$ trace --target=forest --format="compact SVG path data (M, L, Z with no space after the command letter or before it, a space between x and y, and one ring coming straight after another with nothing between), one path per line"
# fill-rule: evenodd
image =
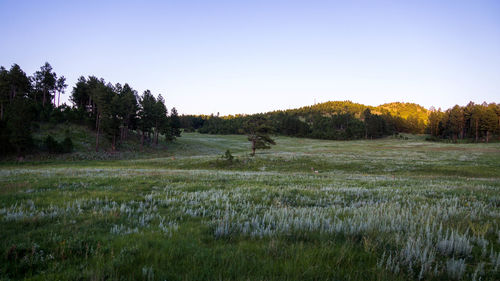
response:
M471 102L465 106L456 106L446 110L436 109L432 107L428 110L418 104L395 102L374 107L348 101L332 101L296 109L284 110L252 115L206 116L184 115L180 116L181 127L186 131L197 131L201 133L218 134L245 134L241 129L246 120L259 116L265 116L269 121L274 132L281 135L322 139L339 140L372 139L401 133L420 134L429 134L428 140L457 142L458 140L480 142L488 142L500 136L500 103L488 103L476 104Z
M180 121L176 108L172 108L169 115L164 99L160 93L157 98L148 90L141 95L128 84L112 84L94 76L80 77L71 92L70 99L74 106L60 105L60 96L66 92L67 86L65 76L58 76L49 63L46 63L30 77L16 63L9 69L0 66L0 155L16 154L21 157L25 154L42 151L53 153L64 153L71 152L73 147L71 138L67 136L64 140L57 141L49 134L42 140L33 138L33 132L40 129L40 123L65 124L78 124L87 126L95 132L95 150L99 151L100 139L107 138L111 143L111 151L118 150L122 142L128 138L130 133L140 134L141 145L157 145L159 141L159 135L163 136L166 141L170 141L180 136Z
M277 135L333 140L373 139L403 133L431 135L426 139L433 141L457 141L488 142L500 138L500 104L494 103L475 104L471 102L465 106L458 106L445 110L432 108L428 110L418 104L397 102L374 106L365 105L348 101L332 101L299 108L249 115L242 114L225 116L213 115L185 115L179 116L175 107L168 111L164 98L160 93L156 98L151 91L147 90L140 95L127 83L119 83L113 84L95 76L80 77L71 91L70 99L72 106L60 103L61 95L66 93L67 86L65 76L58 76L49 63L46 63L30 77L16 63L9 69L0 66L0 155L16 154L20 156L36 152L65 153L73 151L73 143L69 136L61 140L57 140L49 134L42 139L33 138L33 132L41 130L40 123L85 125L95 133L95 151L99 151L101 138L106 138L111 144L111 151L118 151L122 143L132 134L140 138L141 150L144 145L158 145L160 140L171 141L180 136L181 131L214 134L249 134L245 128L249 121L257 118L265 120L270 133Z

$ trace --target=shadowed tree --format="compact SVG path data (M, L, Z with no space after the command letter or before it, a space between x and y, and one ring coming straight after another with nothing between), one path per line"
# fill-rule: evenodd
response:
M499 124L498 123L498 117L495 109L496 109L494 104L490 104L490 105L483 104L483 111L481 115L481 131L485 132L486 138L486 142L489 142L491 135L492 134L496 132Z
M33 112L32 107L30 101L26 98L16 97L9 107L7 126L10 133L10 142L14 147L16 151L18 157L23 157L28 150L32 147L33 143L31 132L31 124L33 120Z
M3 66L1 67L0 68L0 120L4 120L4 115L5 107L9 101L9 73Z
M76 84L73 88L70 99L74 106L80 110L87 111L87 106L91 103L90 100L91 100L90 93L90 87L85 77L84 76L80 76Z
M56 85L56 89L58 93L58 98L57 107L61 106L60 105L60 99L61 93L64 94L67 86L66 82L66 78L63 76L61 76L61 77L57 79Z
M167 110L164 101L164 99L161 94L160 94L157 99L153 109L154 127L154 141L155 145L158 145L158 141L159 135L160 133L165 131L164 127L167 126L168 121L167 118Z
M119 104L120 106L118 114L121 120L120 131L120 140L122 141L127 139L129 129L133 129L134 124L136 120L137 114L139 107L137 100L137 92L134 90L126 83L123 87L118 90L119 100Z
M382 117L373 113L372 115L370 109L367 108L363 113L363 116L365 124L365 139L376 137L380 137L385 134L386 134L387 130L386 127L386 123Z
M171 111L169 123L171 132L170 137L172 140L176 138L181 136L181 132L180 130L181 126L180 119L178 115L178 113L175 107L173 107Z
M99 146L99 140L101 125L101 118L105 105L102 101L104 100L100 97L105 95L105 90L106 92L105 86L103 81L102 84L97 84L99 85L91 90L90 95L94 101L96 110L95 109L96 115L96 121L95 125L96 133L96 152L98 152Z
M152 94L150 90L145 90L139 102L139 114L138 112L139 120L139 126L138 126L141 131L141 149L143 148L145 136L150 134L152 129L154 125L154 109L156 102L156 100Z
M448 124L449 132L452 136L453 140L456 141L458 137L461 139L463 138L464 120L464 116L463 111L461 107L457 105L455 105L448 113L449 117L448 118Z
M8 75L9 91L9 100L12 101L17 97L21 97L23 98L27 96L31 92L32 88L30 78L26 74L20 67L18 64L14 64L9 71Z
M272 133L272 129L267 119L263 116L258 115L253 117L246 122L243 127L244 131L248 138L251 143L251 147L252 151L251 155L254 156L257 149L270 149L270 145L276 145L275 141L268 134Z
M41 102L43 108L47 102L52 100L52 96L55 92L57 88L57 77L56 73L52 71L52 67L47 61L40 69L39 71L35 72L34 77L35 88L34 95L35 93L34 99L38 102L39 97L38 94L41 94L42 98Z

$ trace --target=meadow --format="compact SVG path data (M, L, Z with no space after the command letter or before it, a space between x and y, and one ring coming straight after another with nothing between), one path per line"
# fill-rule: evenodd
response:
M276 136L277 145L250 158L250 145L245 136L218 136L187 133L160 153L152 151L124 159L86 160L72 155L40 161L0 162L0 280L375 280L500 280L500 143L480 144L457 144L426 142L423 136L410 136L406 139L392 138L356 141L326 141ZM235 157L231 162L221 157L228 148Z

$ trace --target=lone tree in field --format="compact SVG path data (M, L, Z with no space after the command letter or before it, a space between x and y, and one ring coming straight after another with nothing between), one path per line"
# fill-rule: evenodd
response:
M270 149L270 145L276 145L275 141L268 135L272 132L272 127L268 124L268 120L262 116L255 116L248 120L244 125L244 130L252 146L252 156L255 156L256 149Z

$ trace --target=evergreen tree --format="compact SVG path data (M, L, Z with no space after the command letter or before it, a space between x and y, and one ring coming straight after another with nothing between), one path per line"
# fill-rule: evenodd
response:
M3 120L4 118L5 107L6 107L9 101L9 71L7 71L3 66L1 67L0 68L0 120Z
M63 76L62 76L58 78L56 84L56 89L58 93L58 98L57 107L61 106L60 105L60 100L61 92L63 95L67 86L66 82L66 78Z
M171 111L170 118L170 122L169 122L171 133L170 137L173 139L175 139L175 137L180 137L181 135L181 130L180 132L181 124L177 111L175 107L173 107Z
M244 125L244 130L247 136L249 141L251 142L252 156L255 156L256 149L270 149L270 145L276 145L275 141L268 135L272 132L272 128L269 125L268 121L265 117L257 115L247 121Z
M47 103L53 100L53 95L57 88L57 76L55 72L54 73L52 67L47 61L40 69L39 71L35 72L34 76L35 90L34 95L35 93L34 100L38 103L41 96L41 102L43 108Z
M158 145L158 142L159 134L165 131L165 128L168 124L167 114L167 110L165 104L165 102L161 94L160 94L157 99L153 109L154 110L153 114L154 122L154 141L155 145Z
M18 157L22 157L32 148L33 144L32 133L31 128L31 124L34 118L31 104L26 98L16 97L13 101L9 107L8 117L7 124L7 128L10 133L9 137L9 141L14 147Z
M14 64L9 71L8 76L9 100L12 101L16 98L23 98L28 96L28 94L32 92L32 87L30 78L26 74L18 64Z
M139 120L139 128L141 131L141 149L143 146L146 135L148 136L148 140L152 129L154 125L154 111L156 100L149 90L145 90L139 102L139 114L138 112Z
M480 128L483 133L486 137L486 142L489 142L490 139L492 134L496 133L499 125L498 122L498 117L495 110L495 106L494 104L488 105L484 104L483 106L484 108L481 117Z
M124 140L127 139L129 129L135 129L136 123L137 114L139 107L137 100L137 92L134 90L126 83L118 92L119 97L120 101L120 109L118 114L120 118L121 122L120 129L120 140Z

